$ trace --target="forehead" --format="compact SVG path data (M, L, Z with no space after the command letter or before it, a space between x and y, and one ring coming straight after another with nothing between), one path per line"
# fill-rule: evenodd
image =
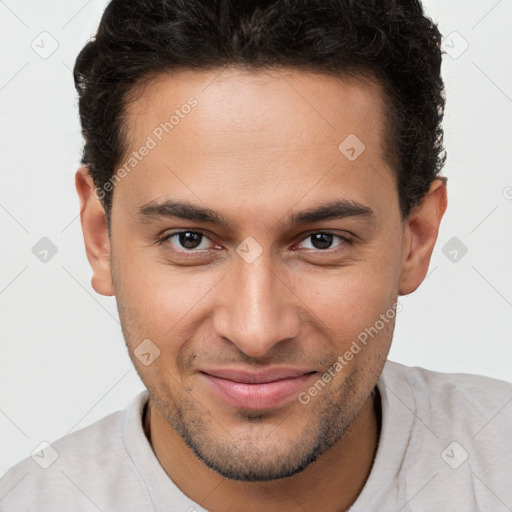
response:
M341 185L361 200L370 200L378 185L394 188L394 175L387 163L383 149L384 121L383 97L380 87L366 79L344 78L292 69L249 71L234 67L203 71L186 70L153 76L137 89L126 107L126 132L129 148L121 165L144 145L152 146L137 163L127 180L117 187L140 204L180 190L188 195L195 194L197 199L225 202L229 191L232 198L257 197L270 200L297 201L308 192L309 199L332 192Z
M180 110L191 97L196 100L199 108L195 108L193 114L195 124L208 131L200 134L202 139L201 151L227 149L231 152L239 148L265 149L293 147L311 148L335 142L349 130L356 132L364 139L368 130L373 131L383 120L383 98L380 86L362 77L340 77L287 68L281 69L265 69L250 71L235 66L205 71L185 70L155 75L135 89L136 100L127 104L127 125L130 143L135 141L163 121L169 120L174 110ZM229 136L234 136L238 143L235 149ZM179 137L179 129L172 134ZM214 136L221 133L225 138Z

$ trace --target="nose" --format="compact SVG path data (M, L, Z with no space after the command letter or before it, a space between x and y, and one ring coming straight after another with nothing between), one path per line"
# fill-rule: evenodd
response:
M232 269L224 279L219 294L221 301L214 314L213 327L218 335L230 341L247 355L255 358L263 356L279 342L297 337L300 330L300 319L297 304L297 297L290 285L285 271L272 263L269 258L262 254L255 261L248 263L241 258L237 258Z

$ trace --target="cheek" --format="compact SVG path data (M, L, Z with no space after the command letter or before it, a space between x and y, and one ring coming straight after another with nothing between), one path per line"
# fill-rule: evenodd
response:
M368 275L362 276L352 276L337 280L329 279L324 290L319 291L315 296L303 301L310 305L316 317L320 319L326 330L330 330L331 334L345 340L354 338L367 327L374 324L381 314L385 313L393 304L389 292L389 287L376 280L368 281Z
M210 294L220 277L215 273L195 272L191 269L174 268L161 262L149 261L136 253L116 259L116 268L120 285L116 292L117 300L123 312L123 321L138 338L148 338L155 341L161 348L162 352L174 352L178 350L181 343L187 340L194 331L191 323L210 301Z
M396 245L381 255L375 253L365 260L338 270L330 270L323 274L316 274L315 277L304 275L298 281L300 288L298 294L317 319L321 328L323 327L327 336L338 345L338 351L342 351L362 334L378 322L379 338L391 338L393 321L396 312L393 307L397 301L399 276L399 255ZM384 326L380 320L382 315L386 316Z

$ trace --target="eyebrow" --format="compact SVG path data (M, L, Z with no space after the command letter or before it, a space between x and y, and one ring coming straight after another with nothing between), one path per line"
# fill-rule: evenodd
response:
M153 201L148 202L137 209L137 216L142 223L159 218L177 218L185 220L219 225L231 230L230 223L228 219L220 213L208 208L200 207L186 201L179 201L167 200L160 203ZM324 221L352 217L362 217L371 220L375 220L375 214L370 207L356 201L347 199L342 199L318 205L313 208L290 214L289 223L291 227Z

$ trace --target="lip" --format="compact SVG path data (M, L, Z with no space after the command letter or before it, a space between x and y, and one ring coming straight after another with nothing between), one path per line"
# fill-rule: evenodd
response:
M222 369L202 370L199 374L213 392L232 406L248 409L268 409L276 407L288 401L300 391L316 372L309 369L285 368L273 368L258 372L236 369Z

